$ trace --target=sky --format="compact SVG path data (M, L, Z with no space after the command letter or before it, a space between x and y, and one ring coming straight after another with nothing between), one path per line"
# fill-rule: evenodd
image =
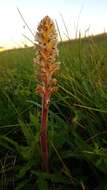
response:
M50 16L54 21L56 21L60 30L61 35L63 39L71 38L71 39L76 37L79 33L80 31L82 36L94 34L102 33L107 31L107 0L0 0L0 47L8 48L12 48L23 47L24 44L31 45L33 44L30 41L30 40L34 42L34 34L36 33L36 29L38 24L42 18L46 15ZM27 27L20 16L19 12L18 12L17 8L19 9L27 23L30 29L30 30ZM32 32L30 32L31 29Z

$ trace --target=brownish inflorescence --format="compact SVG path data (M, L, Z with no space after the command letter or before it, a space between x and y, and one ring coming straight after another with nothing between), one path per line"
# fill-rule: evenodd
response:
M38 26L36 36L36 49L37 53L36 58L34 62L35 63L38 65L38 76L41 82L41 84L36 87L36 92L42 96L42 107L41 124L40 137L40 141L42 160L42 168L47 171L48 171L48 152L47 133L47 123L48 111L50 100L51 95L57 90L56 83L57 85L57 81L54 77L54 76L59 69L59 65L57 61L58 52L57 48L58 38L57 40L57 35L53 21L51 20L49 16L45 16L41 21L39 25Z

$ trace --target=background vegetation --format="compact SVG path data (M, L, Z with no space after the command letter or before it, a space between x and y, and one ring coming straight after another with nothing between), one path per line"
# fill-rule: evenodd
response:
M107 52L107 33L93 37L75 40L71 40L59 43L59 59L61 63L60 71L57 78L59 82L58 81L59 90L52 98L49 114L48 125L49 156L50 166L50 173L41 172L41 162L39 146L39 133L40 125L41 103L40 97L35 93L35 89L37 82L36 74L33 67L33 59L35 55L35 50L32 48L17 49L1 52L0 53L0 189L3 190L25 190L36 189L40 190L44 189L55 190L107 190L107 104Z

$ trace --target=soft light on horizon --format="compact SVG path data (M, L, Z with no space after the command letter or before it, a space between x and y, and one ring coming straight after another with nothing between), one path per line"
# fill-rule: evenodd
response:
M34 37L30 32L21 18L17 10L17 6L27 22L33 33L37 32L36 31L36 28L43 16L48 15L53 19L57 21L61 33L62 39L66 39L69 33L69 38L75 38L76 34L76 31L81 32L82 36L87 35L102 33L107 30L106 21L107 14L106 12L107 8L107 4L106 0L99 1L97 0L89 0L91 1L85 0L74 0L76 1L68 0L58 0L60 1L55 0L49 1L51 0L41 0L37 1L33 0L28 1L24 0L23 1L13 0L5 0L1 2L0 3L0 26L1 24L0 31L0 47L2 47L7 48L5 49L12 48L21 47L25 45L32 45L32 44L28 39L32 41L34 41ZM64 21L66 25L66 26L65 28L64 26ZM67 26L68 31L65 30ZM29 38L25 38L26 35Z

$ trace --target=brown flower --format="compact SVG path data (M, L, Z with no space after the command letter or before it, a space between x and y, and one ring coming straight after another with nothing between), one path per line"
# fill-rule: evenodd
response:
M55 26L53 22L48 15L41 20L41 21L37 29L36 37L35 37L37 42L36 46L37 54L35 61L35 62L38 66L39 77L42 83L43 87L48 90L49 87L52 90L49 92L54 92L54 89L57 83L57 80L53 79L53 77L55 74L59 69L59 64L57 64L56 60L58 55L57 44L58 40L57 39L57 34L55 28ZM37 85L37 90L39 94L39 92L38 87ZM43 90L40 90L40 95L42 91Z

